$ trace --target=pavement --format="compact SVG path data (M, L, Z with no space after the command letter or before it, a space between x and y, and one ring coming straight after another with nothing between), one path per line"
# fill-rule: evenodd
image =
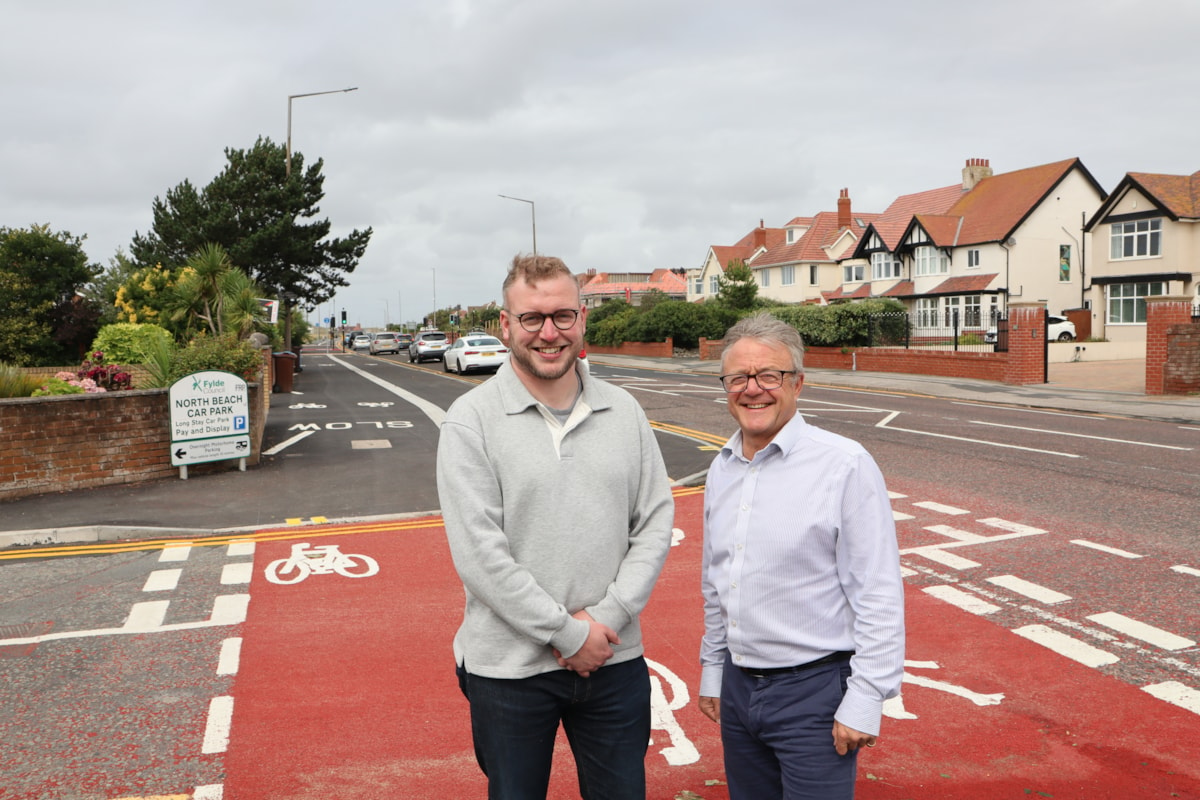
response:
M844 370L806 369L806 385L887 392L905 395L1158 421L1200 427L1200 395L1147 396L1144 392L1144 359L1112 361L1052 363L1047 384L1016 386L971 379ZM187 505L211 508L211 501L179 487L180 481L158 481L152 483L37 496L0 503L0 548L23 545L195 535L195 527L185 515ZM215 531L255 530L263 527L262 493L243 478L220 475L208 479L215 488L236 480L244 487L241 499L226 503L214 517L225 520L205 529ZM592 364L679 372L714 378L720 371L720 362L692 357L662 358L600 354L588 354ZM96 524L97 519L122 520L116 524ZM239 515L237 505L247 503ZM388 519L410 516L398 514Z

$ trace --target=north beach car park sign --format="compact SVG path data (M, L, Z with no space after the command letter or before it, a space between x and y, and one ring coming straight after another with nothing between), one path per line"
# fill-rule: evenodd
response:
M245 459L250 453L248 388L245 380L232 373L210 370L190 374L173 383L169 390L171 437L171 464L180 467L180 478L187 479L187 465L238 458L242 460L238 468L245 472Z

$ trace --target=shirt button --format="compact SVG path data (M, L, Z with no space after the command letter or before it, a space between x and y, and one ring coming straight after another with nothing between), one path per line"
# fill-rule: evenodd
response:
M749 510L749 506L745 504L744 504L742 505L741 506L741 511L745 511Z
M735 655L733 659L736 662L741 662L743 659L741 655Z

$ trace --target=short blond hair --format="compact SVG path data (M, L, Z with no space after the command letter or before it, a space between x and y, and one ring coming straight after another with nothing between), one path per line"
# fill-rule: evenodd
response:
M508 306L507 295L508 289L518 281L522 280L530 286L534 286L541 281L553 279L562 276L569 278L578 290L578 283L573 274L564 262L559 258L550 256L538 255L517 254L514 258L502 287L505 305Z

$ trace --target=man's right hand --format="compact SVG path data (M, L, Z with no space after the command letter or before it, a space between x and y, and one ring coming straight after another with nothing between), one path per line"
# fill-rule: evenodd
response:
M612 657L613 653L611 645L620 643L619 637L613 629L594 620L590 616L585 614L585 618L589 625L589 632L584 644L575 654L568 658L556 652L560 665L574 671L582 677L589 677L592 672L598 669Z
M700 696L698 700L699 708L704 715L713 721L719 723L720 721L720 702L719 698Z

